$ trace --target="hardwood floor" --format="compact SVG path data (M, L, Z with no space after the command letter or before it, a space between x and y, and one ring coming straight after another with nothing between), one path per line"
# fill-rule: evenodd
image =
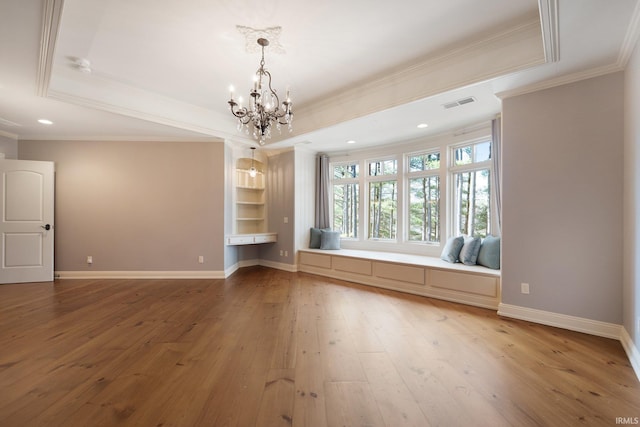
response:
M498 317L493 311L363 286L306 274L254 267L241 270L227 280L68 280L52 283L0 285L0 426L426 426L529 426L616 425L616 417L640 417L640 385L618 341Z

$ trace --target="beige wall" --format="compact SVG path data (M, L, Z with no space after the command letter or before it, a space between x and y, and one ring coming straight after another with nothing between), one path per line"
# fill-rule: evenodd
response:
M624 157L625 161L624 192L624 292L623 296L624 306L624 324L625 328L634 342L637 349L640 348L640 280L640 228L637 221L640 216L640 42L638 42L625 72L625 146Z
M622 239L623 201L623 73L619 72L579 82L506 99L503 103L503 220L502 299L503 303L618 324L622 323ZM526 295L519 291L522 282L530 283L531 294Z
M0 135L0 153L4 155L4 158L9 159L17 159L17 141L13 139Z
M197 271L224 271L224 144L220 142L138 142L20 141L18 145L19 159L55 161L56 167L56 220L55 271ZM88 267L86 260L87 255L93 256L93 265ZM200 255L204 256L204 264L197 263Z

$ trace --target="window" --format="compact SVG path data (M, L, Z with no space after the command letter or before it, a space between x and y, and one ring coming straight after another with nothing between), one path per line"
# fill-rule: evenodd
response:
M409 198L408 221L408 240L412 242L439 243L440 239L440 180L439 176L440 152L424 153L412 154L407 157L408 167L408 188Z
M453 174L453 184L454 188L453 207L453 235L459 235L465 234L474 236L485 237L490 234L491 214L490 210L491 146L489 140L478 143L455 147L453 149L453 164L451 170Z
M368 165L369 176L368 177L369 199L368 220L368 235L369 239L381 239L392 240L396 239L397 231L397 197L398 193L396 176L397 172L397 161L393 159L380 160L370 161Z
M333 165L333 184L332 188L333 198L333 229L341 231L341 236L345 238L358 238L358 225L359 217L358 213L359 199L359 163L348 163L341 164Z
M342 157L332 156L332 178L333 228L341 231L343 248L377 250L438 256L447 237L464 234L485 237L492 231L492 157L489 126L461 135L445 136L356 152L352 151Z

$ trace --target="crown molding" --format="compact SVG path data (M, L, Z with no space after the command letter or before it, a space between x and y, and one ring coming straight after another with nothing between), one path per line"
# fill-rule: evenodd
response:
M287 137L301 135L322 128L429 97L450 90L468 86L500 76L545 63L540 21L537 17L518 25L463 46L459 46L428 58L416 63L377 77L355 87L325 96L298 108L294 134Z
M37 73L36 92L39 97L46 97L48 92L52 69L53 60L63 6L64 0L44 0L43 5L43 17L41 27L41 38Z
M220 132L212 128L170 118L165 116L149 113L140 109L126 107L91 98L82 97L67 93L54 90L49 90L48 98L60 101L113 113L144 120L164 125L217 137L223 138L226 136L220 136Z
M17 134L15 134L8 132L0 130L0 136L15 140L17 141L19 139Z
M87 98L53 90L49 90L48 94L48 98L77 105L151 122L175 128L198 133L206 135L200 138L198 137L178 138L170 137L166 140L178 140L182 141L199 140L207 139L212 141L216 140L221 141L228 139L232 139L247 144L255 143L256 141L251 138L245 138L231 131L226 131L188 121L175 119L157 114L146 112L141 109L131 108L94 99ZM151 136L133 137L133 139L125 139L129 137L107 135L100 137L92 136L93 140L130 140L139 141L158 140L158 138ZM179 107L175 107L166 111L177 111ZM37 137L34 139L52 139L51 136L44 138ZM72 140L81 140L84 138L78 137L73 137ZM55 140L60 140L66 138L56 136ZM216 113L207 110L212 116ZM216 120L211 120L212 124Z
M224 142L225 140L218 137L161 137L150 135L120 135L116 136L110 135L90 135L92 134L78 135L75 134L71 135L26 135L19 137L19 141L75 141L108 142L179 142L183 143L192 142L209 142L213 143Z
M628 27L619 53L617 63L620 67L625 68L634 50L636 45L640 39L640 1L637 1Z
M56 67L47 94L49 98L64 102L139 119L222 139L230 138L240 140L251 139L238 134L234 124L219 113L191 104L180 101L119 82L96 73L88 75L60 67ZM211 124L218 125L214 128ZM90 98L84 95L89 94Z
M524 86L511 90L503 91L495 94L499 99L504 99L555 87L580 81L624 70L624 68L617 64L608 65L565 75Z
M538 0L541 26L544 47L545 59L547 63L558 62L560 59L559 32L558 0Z

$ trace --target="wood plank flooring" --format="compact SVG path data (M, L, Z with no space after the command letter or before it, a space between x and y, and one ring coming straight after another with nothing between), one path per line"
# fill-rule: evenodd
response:
M302 273L291 273L260 267L243 268L227 280L63 280L52 283L0 285L0 426L313 426L614 426L618 417L640 417L640 385L619 342L612 340L500 317L492 311L334 280Z

